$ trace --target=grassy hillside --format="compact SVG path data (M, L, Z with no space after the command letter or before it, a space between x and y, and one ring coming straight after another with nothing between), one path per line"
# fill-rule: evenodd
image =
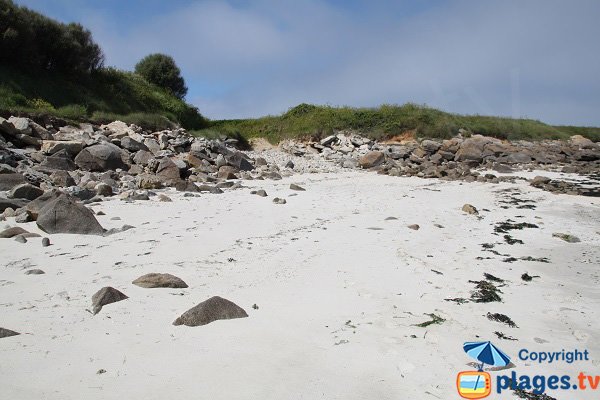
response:
M207 120L201 116L196 108L187 104L163 89L151 84L136 74L109 68L104 68L87 74L65 75L52 71L25 72L12 67L0 65L0 111L5 113L46 114L72 120L88 120L103 122L119 119L150 128L160 129L177 123L189 129L199 129L207 126Z
M485 116L452 114L424 106L410 104L400 105L384 105L377 108L359 108L320 106L302 104L291 109L280 116L271 116L255 119L213 121L208 129L198 132L198 134L212 136L219 134L243 136L247 138L264 137L274 144L286 138L308 137L319 138L329 135L335 130L352 129L374 139L385 139L413 130L418 137L448 138L457 134L460 128L465 129L475 134L481 134L510 140L523 139L537 140L549 138L566 139L573 134L580 134L596 141L600 141L600 128L557 126L551 126L536 120Z

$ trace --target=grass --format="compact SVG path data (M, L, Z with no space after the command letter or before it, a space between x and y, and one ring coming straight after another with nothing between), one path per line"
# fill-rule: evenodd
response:
M188 129L197 129L206 127L208 122L196 109L163 89L149 83L134 73L108 68L89 74L85 74L75 77L42 71L30 72L18 70L5 66L0 66L0 110L5 113L39 115L50 115L74 121L102 121L120 119L146 127L156 127L160 129L172 126L176 123Z
M385 105L375 108L361 108L322 106L302 104L279 116L267 116L263 118L211 121L210 132L227 135L237 134L248 138L263 137L273 143L277 143L285 139L295 138L306 139L320 139L340 130L353 130L373 139L385 139L413 131L418 137L449 138L456 135L461 128L472 134L479 134L505 139L515 140L568 139L571 135L578 134L600 142L600 128L590 127L552 126L536 120L474 115L462 115L449 113L422 105L409 103L402 105ZM203 135L202 131L196 133Z

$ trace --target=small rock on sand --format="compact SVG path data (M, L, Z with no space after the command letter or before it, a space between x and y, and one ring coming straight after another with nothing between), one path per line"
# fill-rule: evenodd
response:
M16 236L27 232L26 230L20 227L12 227L6 229L1 232L0 233L0 238L12 238Z
M474 215L478 215L479 213L477 209L472 205L470 204L464 204L462 208L462 211L468 214Z
M27 243L27 239L22 235L17 235L14 240L17 242L22 243Z
M138 278L131 283L141 287L146 288L187 288L188 286L183 280L173 275L165 273L149 273Z
M19 333L8 329L2 328L0 326L0 338L2 338L19 335L21 334Z
M172 199L168 196L162 193L161 192L158 196L158 200L161 202L172 202Z
M278 204L285 204L288 202L284 199L282 199L277 197L273 199L273 203Z
M38 275L45 274L45 272L43 270L39 269L30 269L32 270L27 270L25 273L25 275Z
M43 247L47 247L51 245L49 238L45 237L42 240L42 245Z
M231 319L248 317L248 314L240 307L228 300L218 296L214 296L192 308L187 311L174 321L172 325L200 326L205 325L214 321L224 319Z
M93 314L97 314L102 308L105 305L124 300L128 298L125 294L114 288L110 287L104 287L94 294L92 298Z
M267 197L267 195L266 191L261 189L262 190L251 191L251 194L253 194L257 195L261 197Z
M421 227L417 224L414 224L406 226L410 229L415 230L419 230L420 228Z
M306 189L296 184L292 183L291 185L290 183L290 189L292 190L301 191L305 191Z
M555 237L559 238L569 243L575 243L580 242L580 239L577 237L573 235L564 233L553 233L552 236Z

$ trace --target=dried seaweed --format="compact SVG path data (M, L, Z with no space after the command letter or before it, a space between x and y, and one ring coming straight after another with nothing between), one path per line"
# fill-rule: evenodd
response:
M454 302L459 305L464 304L470 301L464 298L456 297L458 298L448 298L443 300L447 301Z
M430 314L425 314L432 318L430 321L422 322L424 323L417 324L414 326L422 327L426 327L433 324L440 324L446 321L444 319L433 313L428 313Z
M518 328L518 326L507 316L503 314L497 313L491 313L487 312L487 318L492 321L499 322L506 324L510 327L513 328Z
M503 301L498 293L502 293L495 285L488 281L468 281L476 284L476 290L471 292L471 300L474 302L481 303L498 302Z
M488 273L484 273L484 276L487 280L500 283L504 283L505 282L504 280L493 275Z
M523 240L515 239L510 235L503 235L505 242L509 244L509 245L520 244L524 244Z
M519 340L511 336L505 335L504 333L497 331L495 331L494 334L500 339L507 340L516 341Z
M514 392L519 398L529 400L558 400L555 398L550 396L543 393L537 394L520 389L515 389Z
M514 223L508 222L511 220L507 220L509 221L499 223L495 225L494 231L497 233L507 233L512 230L521 230L525 228L539 228L539 226L531 223L521 222L523 223Z

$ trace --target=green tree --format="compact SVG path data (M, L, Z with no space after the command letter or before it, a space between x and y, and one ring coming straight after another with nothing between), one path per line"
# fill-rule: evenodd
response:
M168 90L178 98L183 99L187 93L187 89L180 70L177 66L173 58L167 55L157 53L148 55L135 65L135 72L151 83Z

